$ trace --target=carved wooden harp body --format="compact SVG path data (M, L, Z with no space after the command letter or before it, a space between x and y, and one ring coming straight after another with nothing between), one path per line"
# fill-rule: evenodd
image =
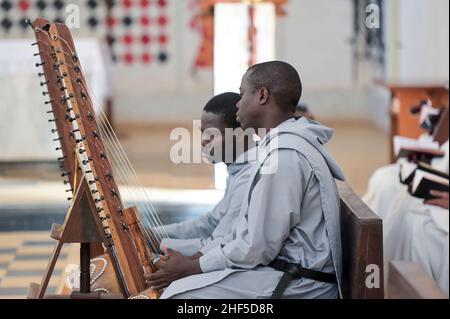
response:
M99 116L94 108L76 51L70 30L63 24L50 24L46 19L38 19L31 24L35 32L36 43L42 63L36 65L44 69L40 74L42 87L48 90L43 94L49 97L45 104L52 107L48 112L55 117L49 120L55 123L56 129L52 130L55 136L54 142L59 142L63 156L58 159L63 170L64 183L69 187L71 204L63 225L53 225L51 237L57 239L58 243L41 284L31 284L29 294L29 298L43 298L54 266L63 243L81 243L81 293L89 294L89 264L90 260L89 245L93 243L103 243L111 261L123 297L127 298L139 295L151 298L158 298L158 292L148 289L143 272L153 272L153 253L159 253L148 244L153 241L154 247L158 247L158 239L151 236L148 230L144 228L136 208L124 208L112 165L108 154L114 151L120 153L121 148L113 149L115 144L114 133L103 116ZM127 164L123 154L118 154L115 165Z

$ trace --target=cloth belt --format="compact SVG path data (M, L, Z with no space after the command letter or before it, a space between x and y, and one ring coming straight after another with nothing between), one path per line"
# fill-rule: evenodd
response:
M291 263L281 260L274 260L269 266L284 273L273 293L271 299L281 299L285 291L290 283L293 279L305 278L318 281L337 284L337 279L335 274L322 272L304 268L299 265Z

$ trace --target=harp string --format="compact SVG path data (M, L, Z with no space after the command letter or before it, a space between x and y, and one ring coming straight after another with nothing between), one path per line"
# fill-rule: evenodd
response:
M114 152L118 153L117 152L117 148L115 148L111 139L110 133L103 130L105 129L99 129L101 130L100 134L108 141L104 143L110 156L112 155L113 161L112 165L113 171L116 169L118 170L114 172L117 177L117 174L122 183L127 183L127 178L123 169L117 169L123 167L118 156L114 156ZM150 233L151 232L144 227L141 229L145 236L147 241L155 252L159 252L159 246L158 242L163 238L158 232L155 239ZM137 200L137 194L127 187L124 187L120 190L125 192L131 199ZM157 227L160 226L156 223L152 223L151 227Z

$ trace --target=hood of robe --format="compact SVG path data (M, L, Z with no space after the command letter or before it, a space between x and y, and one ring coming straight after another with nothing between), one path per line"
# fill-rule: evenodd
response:
M235 175L240 172L243 168L245 168L255 162L257 157L257 151L256 147L253 147L248 150L240 155L235 161L235 162L227 166L227 171L229 175Z
M273 137L284 135L284 139L290 135L295 138L297 136L303 138L321 154L326 162L334 178L343 181L345 180L345 176L339 166L324 145L330 140L333 135L333 129L327 127L315 121L305 118L301 118L297 120L291 119L286 121L278 126L278 127L263 138L262 143L268 143Z

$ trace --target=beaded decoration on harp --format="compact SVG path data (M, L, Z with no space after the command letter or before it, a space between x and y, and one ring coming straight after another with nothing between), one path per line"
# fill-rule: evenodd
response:
M38 75L44 79L40 84L48 89L42 93L50 99L44 103L52 107L47 113L54 116L50 121L55 123L56 128L51 131L55 134L54 142L59 142L62 155L58 160L63 171L62 176L70 194L70 205L64 224L52 226L51 237L58 241L41 284L31 284L28 298L44 298L46 289L59 254L64 243L81 243L80 256L80 290L77 297L100 297L100 292L114 293L109 289L99 287L91 292L90 263L90 246L101 242L106 249L108 259L112 265L109 270L115 274L119 294L126 298L159 298L159 292L148 288L144 276L145 272L150 273L155 271L153 264L154 254L162 254L159 247L160 241L167 236L160 220L139 182L127 157L104 113L100 108L95 108L76 51L70 30L63 23L50 24L46 19L37 19L33 24L29 23L35 32L37 49L40 51L34 55L40 57L42 61L35 66L44 68ZM139 214L136 207L124 208L120 191L126 192L127 197L134 199L144 199L144 204ZM132 188L121 187L119 192L118 183L136 186Z

